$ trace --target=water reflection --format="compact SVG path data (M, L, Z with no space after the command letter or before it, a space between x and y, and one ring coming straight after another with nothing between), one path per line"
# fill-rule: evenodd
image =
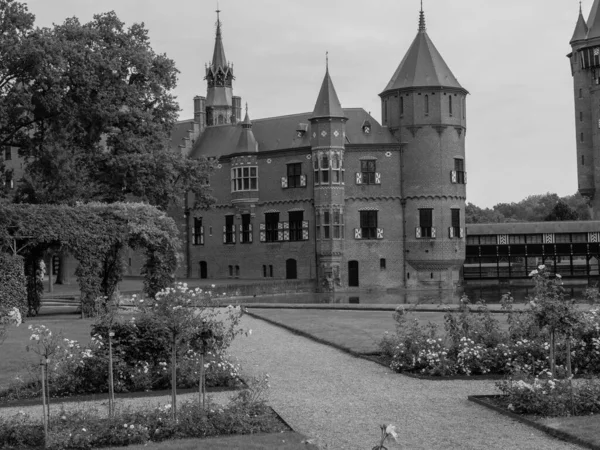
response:
M504 287L500 286L472 287L467 286L453 291L444 290L438 291L373 292L335 293L328 293L324 294L310 293L271 295L259 296L249 299L240 299L240 303L257 303L320 304L368 304L372 305L383 304L458 304L462 295L466 294L473 303L482 300L489 304L499 304L503 294L510 292L516 303L523 303L527 301L528 297L533 295L533 287L518 286ZM579 286L565 286L567 295L578 300L583 300L583 294L587 286L581 285Z

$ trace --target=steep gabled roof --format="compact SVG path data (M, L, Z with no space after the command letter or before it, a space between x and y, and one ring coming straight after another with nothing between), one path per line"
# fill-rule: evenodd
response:
M587 38L589 39L597 37L600 37L600 0L594 0L587 22L588 31L587 34Z
M391 90L420 87L447 87L451 88L464 89L453 74L436 48L426 32L424 15L421 10L419 25L419 30L417 35L385 89L384 92Z
M577 41L586 39L588 32L588 28L582 13L581 9L580 7L579 15L575 29L572 37L570 43Z
M310 147L310 124L306 132L299 136L297 131L299 124L307 124L312 116L310 112L255 120L252 123L252 131L258 145L258 152ZM382 126L362 108L351 108L342 110L342 117L347 117L346 130L346 145L381 145L398 144L387 128ZM220 125L206 128L194 145L191 153L191 157L203 156L208 157L227 155L235 152L244 128L239 125ZM366 119L371 123L371 129L369 134L364 133L362 125Z
M258 152L258 145L253 132L252 127L252 123L250 120L247 105L246 108L246 113L244 121L241 124L241 128L242 128L235 151L237 153Z
M311 118L328 117L336 117L341 118L345 117L343 110L327 68L315 107Z

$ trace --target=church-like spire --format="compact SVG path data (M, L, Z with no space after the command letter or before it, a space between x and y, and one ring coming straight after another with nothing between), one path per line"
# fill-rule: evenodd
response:
M220 15L221 10L217 9L217 17L216 32L215 45L213 54L212 67L215 70L220 67L224 70L227 66L227 62L223 45L221 28Z
M419 20L419 27L418 31L421 32L426 32L426 27L425 16L423 8L423 4L422 0L421 1L421 6Z
M345 118L344 113L328 70L328 52L326 55L326 72L312 116L311 118L330 117Z

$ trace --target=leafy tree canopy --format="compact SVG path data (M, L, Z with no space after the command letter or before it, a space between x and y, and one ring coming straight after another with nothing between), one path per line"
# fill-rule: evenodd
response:
M173 61L163 54L156 54L151 47L147 29L141 23L126 27L113 12L96 15L91 22L83 24L75 17L51 28L34 28L34 19L24 4L11 0L0 0L0 145L16 146L25 161L25 174L17 192L17 201L28 203L70 203L94 200L112 202L124 200L132 196L163 208L170 204L181 202L187 192L193 192L199 207L212 202L205 182L213 166L205 159L193 160L168 147L169 135L177 119L179 108L172 93L176 85L178 72Z
M466 223L490 223L523 222L566 220L589 220L590 216L586 200L578 193L560 198L555 192L537 195L531 195L516 203L500 203L490 208L480 208L470 203L466 205Z

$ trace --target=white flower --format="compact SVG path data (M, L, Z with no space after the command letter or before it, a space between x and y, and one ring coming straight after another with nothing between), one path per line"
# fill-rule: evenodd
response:
M507 407L510 411L514 411L515 409L513 405L511 404L510 403Z
M82 431L84 432L88 431L84 428L82 428Z
M556 276L556 278L560 279L563 277L559 274L554 275Z
M539 270L543 270L547 267L545 265L541 265L539 266L538 267Z
M392 425L388 425L385 430L387 435L392 436L394 440L398 441L398 435L396 431L396 426Z
M132 423L129 428L132 429L134 429L134 425Z
M539 273L538 270L532 270L529 275L529 276L533 276L538 274Z

